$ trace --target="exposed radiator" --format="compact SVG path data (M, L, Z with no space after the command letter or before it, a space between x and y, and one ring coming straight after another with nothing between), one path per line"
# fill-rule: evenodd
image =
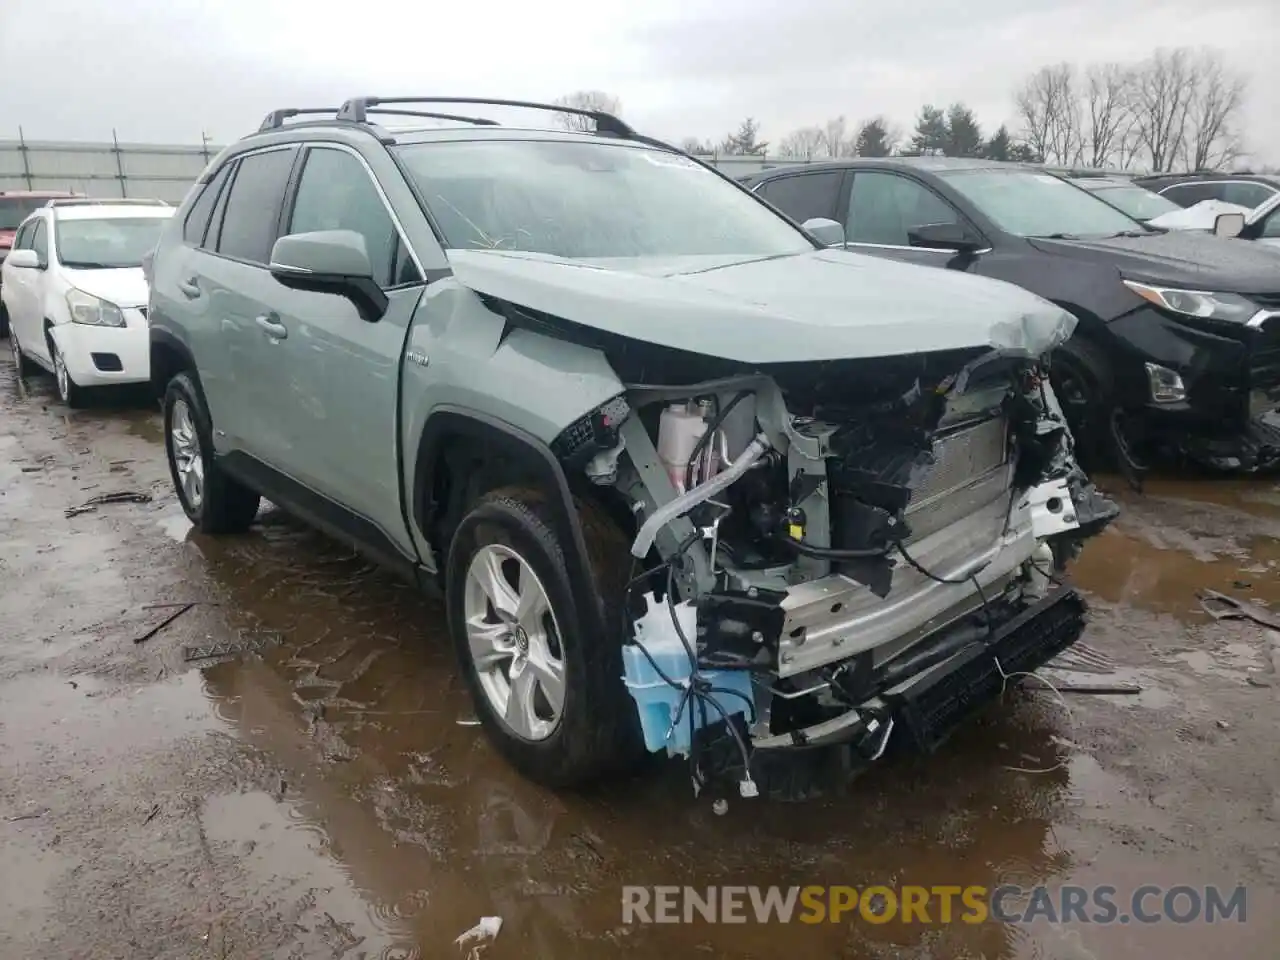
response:
M935 463L928 469L922 482L917 485L906 511L912 532L912 540L928 535L972 513L982 506L1007 493L1012 474L1008 467L1007 426L1004 417L993 417L971 425L959 427L936 441L934 447Z

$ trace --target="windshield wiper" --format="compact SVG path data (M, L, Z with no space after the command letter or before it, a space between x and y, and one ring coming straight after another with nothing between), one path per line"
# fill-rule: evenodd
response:
M1103 238L1103 239L1122 238L1139 238L1147 236L1159 231L1153 230L1146 230L1138 231L1131 230L1127 231L1122 231L1115 233Z
M89 261L79 261L65 260L61 262L63 266L74 269L117 269L120 265Z
M1034 237L1036 239L1069 240L1079 240L1086 239L1082 236L1077 234L1062 232Z

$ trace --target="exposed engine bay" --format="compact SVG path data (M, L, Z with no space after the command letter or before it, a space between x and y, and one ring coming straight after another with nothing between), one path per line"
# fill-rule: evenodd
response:
M1084 602L1057 579L1084 539L1104 529L1119 509L1095 491L1075 462L1072 439L1041 364L994 350L821 363L680 385L636 384L578 425L559 452L594 484L617 488L634 514L636 533L630 550L637 570L626 597L633 630L623 649L626 685L636 703L647 748L694 759L695 787L717 750L740 771L740 792L750 797L770 758L829 744L857 766L880 758L897 726L903 739L931 751L970 709L991 698L1011 676L1033 670L1076 640L1083 628Z

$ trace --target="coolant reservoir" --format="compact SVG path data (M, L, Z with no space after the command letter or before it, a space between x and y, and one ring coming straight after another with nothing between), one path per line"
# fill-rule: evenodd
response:
M707 427L702 411L696 403L668 405L660 416L657 446L657 453L672 483L680 493L685 491L685 475L691 457L697 444Z

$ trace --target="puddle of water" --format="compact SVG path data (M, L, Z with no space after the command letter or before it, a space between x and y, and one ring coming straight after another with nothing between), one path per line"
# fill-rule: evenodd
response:
M1236 556L1197 556L1175 546L1161 547L1123 525L1108 530L1088 544L1078 561L1071 568L1071 579L1077 586L1110 602L1170 614L1185 620L1206 620L1196 598L1197 591L1205 588L1251 600L1280 604L1280 540L1262 539L1253 544L1249 553Z
M291 949L309 951L308 955L345 955L349 951L372 957L419 957L411 935L404 928L401 903L386 907L371 905L354 885L348 869L330 853L328 838L289 803L282 803L262 791L210 797L201 813L205 835L216 850L221 844L243 876L246 887L242 893L251 902L271 901L280 905L284 924L294 924L298 932Z

